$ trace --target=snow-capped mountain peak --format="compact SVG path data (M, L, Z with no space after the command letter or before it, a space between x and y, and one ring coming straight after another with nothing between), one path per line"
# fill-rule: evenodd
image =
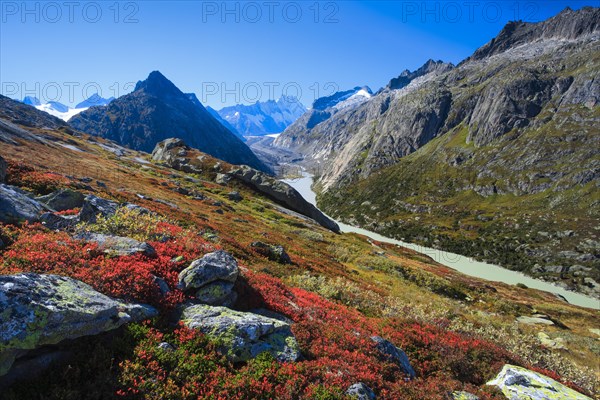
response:
M63 120L67 121L72 117L87 109L92 106L103 106L109 104L114 98L105 99L101 97L96 93L77 105L76 105L75 109L55 101L51 101L42 104L40 100L36 97L30 96L25 97L22 102Z
M108 104L115 99L113 98L115 97L111 97L107 99L102 97L97 93L96 93L92 95L87 99L81 102L75 106L75 109L88 108L94 106L103 106Z

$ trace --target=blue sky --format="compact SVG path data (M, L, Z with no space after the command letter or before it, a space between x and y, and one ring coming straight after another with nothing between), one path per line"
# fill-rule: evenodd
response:
M534 22L551 17L567 6L576 9L585 5L600 6L600 0L590 0L586 2L550 0L542 1L311 1L123 1L23 2L2 0L0 4L0 92L13 98L34 95L44 100L57 100L72 106L98 90L103 97L119 96L131 91L135 82L145 78L153 70L159 70L185 92L195 92L204 104L217 108L238 103L251 103L285 94L298 96L308 106L315 98L359 85L368 85L375 91L406 68L414 70L430 58L458 63L496 35L507 21L518 19Z

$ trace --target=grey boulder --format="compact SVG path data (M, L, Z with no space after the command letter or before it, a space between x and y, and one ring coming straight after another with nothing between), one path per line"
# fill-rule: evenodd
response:
M31 350L46 345L57 344L65 340L97 334L115 329L129 322L139 321L156 316L156 310L149 306L129 305L108 297L96 291L88 285L70 278L56 275L19 274L15 275L0 276L0 341L0 376L6 374L16 359Z
M285 250L282 245L272 245L268 244L258 241L251 243L251 247L255 248L259 253L265 256L271 260L283 264L293 264L289 256Z
M375 394L368 386L361 382L352 385L347 389L346 394L352 398L356 400L375 400L376 398Z
M4 184L0 184L0 222L11 224L17 224L26 221L31 222L35 222L39 220L39 216L46 208L39 202L31 198L18 188Z
M51 212L47 212L40 216L40 222L50 230L60 230L60 231L73 229L80 221L78 215L66 216L62 216Z
M376 349L380 352L383 357L392 362L398 365L403 372L410 376L410 378L414 378L416 374L410 363L408 358L404 351L400 349L387 340L382 338L378 336L374 336L370 339L376 343Z
M84 202L84 196L82 193L69 189L60 189L50 194L43 196L38 197L35 199L45 204L52 209L56 211L63 211L82 207Z
M232 362L245 362L264 352L268 352L277 360L283 362L291 362L299 360L301 356L297 342L291 331L290 325L282 321L246 312L235 311L224 307L216 307L205 305L193 305L183 310L183 323L190 328L199 330L216 341L221 352Z
M132 238L94 233L84 232L86 233L80 233L74 236L75 239L82 240L97 244L100 250L101 250L105 253L118 256L124 256L133 255L139 253L149 256L153 256L156 255L155 249L147 243L138 241Z
M238 263L232 255L222 250L219 250L214 252L206 254L201 258L192 262L189 267L183 270L179 275L179 286L181 290L199 289L215 281L235 282L239 273Z
M203 304L224 306L226 307L230 307L234 305L237 299L237 293L233 291L234 283L225 281L214 281L196 291L194 298Z
M98 215L105 217L109 217L115 214L119 206L120 205L116 202L108 200L92 195L89 195L85 197L82 208L79 215L81 221L91 223L95 223Z
M524 399L537 400L558 399L581 400L591 400L590 398L581 394L542 374L517 366L506 364L494 380L487 383L487 385L497 386L508 399Z

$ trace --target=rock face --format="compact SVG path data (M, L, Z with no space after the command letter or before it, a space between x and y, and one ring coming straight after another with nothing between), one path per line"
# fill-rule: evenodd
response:
M131 238L88 232L75 235L74 238L80 240L97 244L100 250L107 254L115 256L126 256L140 253L149 256L154 256L156 253L153 247L147 243L138 241Z
M15 359L30 350L46 345L56 344L65 340L97 334L114 329L128 322L139 321L153 316L157 313L153 308L146 306L129 305L119 302L97 292L84 283L65 277L52 275L20 274L21 275L0 276L0 337L0 375L4 375L9 370Z
M116 202L108 200L92 195L89 195L85 197L79 216L81 221L91 223L95 223L98 215L102 215L104 217L109 217L115 214L119 206L120 205Z
M29 197L22 191L18 188L4 184L0 184L0 222L11 224L17 224L25 221L32 222L38 221L40 215L45 209L41 203Z
M401 369L405 373L411 378L415 378L416 374L410 363L410 362L406 354L400 349L387 340L382 338L378 336L374 336L370 338L376 345L377 350L382 354L382 356L392 362L396 363Z
M264 352L269 352L277 360L283 362L291 362L296 361L301 357L296 340L291 331L289 324L282 321L255 314L235 311L224 307L214 307L206 305L195 305L184 309L183 314L183 323L190 328L197 329L218 341L222 352L233 362L240 362L247 361Z
M376 395L368 386L361 382L359 382L350 386L345 393L353 399L358 400L376 400Z
M538 400L559 399L582 400L591 400L590 398L579 393L563 385L548 377L521 367L506 364L495 379L487 383L489 385L497 386L508 399L525 399Z
M45 196L38 197L35 199L45 204L52 209L56 211L63 211L82 207L84 203L85 196L81 193L70 189L62 189Z
M68 122L75 128L94 135L101 136L133 149L151 152L157 143L170 137L179 137L191 146L215 157L234 164L250 165L265 171L269 171L242 141L220 123L198 102L192 100L159 72L154 70L145 81L138 82L134 91L113 101L105 107L93 107L71 118Z
M7 164L5 160L0 156L0 183L1 183L5 182L7 173Z
M255 189L294 211L311 218L324 227L338 233L340 232L339 226L333 221L327 217L313 205L308 202L293 188L287 184L271 177L255 169L246 166L242 166L233 169L230 173L232 177L241 181L249 185Z
M233 288L239 274L239 270L237 262L233 256L225 251L220 250L215 252L207 254L200 259L194 261L185 269L179 275L179 288L188 292L193 292L196 300L205 304L225 306L228 307L233 305L237 299L237 295Z

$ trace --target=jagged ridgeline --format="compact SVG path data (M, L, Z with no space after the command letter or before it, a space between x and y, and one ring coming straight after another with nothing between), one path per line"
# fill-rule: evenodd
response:
M415 72L405 71L369 100L344 110L312 110L287 129L275 143L302 154L306 165L319 167L318 185L320 205L332 216L400 238L486 259L510 268L526 271L590 293L600 294L600 256L597 224L599 213L600 149L600 9L587 7L576 11L568 9L541 23L510 22L495 38L457 66L431 60Z

